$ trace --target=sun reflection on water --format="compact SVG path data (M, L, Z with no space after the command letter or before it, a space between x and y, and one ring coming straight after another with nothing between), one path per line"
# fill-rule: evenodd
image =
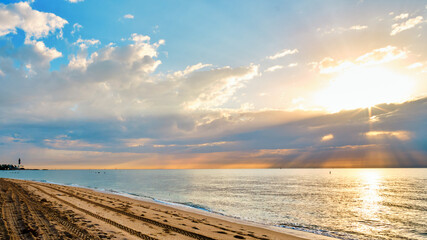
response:
M373 228L378 228L381 218L379 215L382 207L381 203L383 199L380 194L382 187L382 175L380 171L372 169L367 170L361 170L360 175L359 201L361 201L358 209L361 219L359 223L357 228L362 232L371 231L375 229Z
M379 191L381 187L381 174L375 170L369 170L361 173L362 181L362 186L361 191L362 199L364 202L373 204L376 203L381 200L381 198L379 194Z

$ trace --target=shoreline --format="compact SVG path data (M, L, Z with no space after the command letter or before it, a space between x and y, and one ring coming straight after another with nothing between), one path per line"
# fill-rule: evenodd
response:
M108 235L110 239L133 239L136 235L131 232L135 231L142 234L147 233L157 239L193 239L187 235L200 234L204 237L198 239L298 239L337 239L330 237L308 232L261 224L215 213L176 203L160 202L155 199L121 193L84 187L15 179L1 179L24 188L34 197L44 199L54 206L60 204L59 211L72 211L81 218L91 222L97 222L94 229L87 230L97 232L101 231L108 232L110 228L107 223L111 221L111 216L122 226L129 228L131 233L118 229ZM140 220L142 224L135 225L135 220ZM97 214L102 213L93 219L94 210ZM148 209L155 209L154 212ZM141 213L144 217L140 217Z
M59 183L43 180L39 181L33 180L23 180L26 181L30 181L51 184L63 186L68 187L73 187L86 189L101 193L115 195L132 199L139 201L147 202L177 209L188 212L192 212L196 214L204 215L215 218L231 222L235 222L240 224L254 226L254 227L263 228L270 230L295 236L305 239L312 239L327 240L340 239L333 236L316 233L315 234L315 230L301 228L281 225L283 226L265 224L240 218L234 216L228 215L213 211L203 207L196 207L192 205L188 204L159 199L149 196L143 196L126 192L121 192L117 190L111 189L109 190L101 188L96 188L78 185L79 184L67 184Z
M312 232L308 229L295 229L291 226L287 227L274 225L264 224L257 222L244 219L237 217L224 214L200 207L196 207L183 203L166 201L147 196L148 197L122 192L105 190L101 190L93 188L87 187L77 186L70 186L72 187L83 188L103 193L116 195L125 197L133 199L140 201L144 201L164 206L169 207L175 208L183 211L190 212L201 215L205 215L211 217L220 219L226 221L238 223L243 225L247 225L274 231L287 234L305 239L313 239L326 240L339 239L332 236L325 235L319 234ZM63 186L69 186L68 184Z

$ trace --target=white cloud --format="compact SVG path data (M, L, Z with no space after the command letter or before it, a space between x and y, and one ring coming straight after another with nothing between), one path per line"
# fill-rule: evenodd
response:
M258 75L259 66L252 65L248 67L242 67L233 69L229 67L220 68L205 72L200 72L192 75L182 83L180 90L188 100L183 103L185 109L195 110L198 109L210 109L215 107L219 107L230 99L236 91L244 86L245 81L253 78Z
M333 139L334 139L334 135L332 134L326 134L328 135L324 135L321 139L322 142L329 141Z
M255 108L255 107L253 103L247 103L249 102L241 104L240 109L241 110L245 111L252 110Z
M64 25L68 23L66 20L51 13L46 13L35 10L32 9L28 2L21 2L17 3L8 5L0 4L0 36L6 35L10 33L16 33L16 29L19 28L26 32L26 41L30 41L32 39L37 39L45 37L51 33L62 29Z
M417 16L417 17L409 19L407 21L400 24L396 24L398 23L392 25L392 30L390 34L392 36L393 36L403 31L410 29L423 22L423 17L421 16Z
M269 67L269 68L264 71L266 72L274 72L275 71L283 68L283 66L279 65L274 65L276 66Z
M381 64L401 59L406 59L408 52L400 49L394 46L385 46L387 47L372 50L372 51L358 57L354 61L346 60L334 60L333 58L327 57L320 61L311 63L310 64L321 73L326 73L326 74L338 72L352 68L358 66L363 66Z
M368 28L368 26L364 25L353 25L355 26L351 26L350 29L351 30L363 30Z
M124 75L141 74L141 77L145 77L145 74L153 72L161 62L153 59L157 54L158 43L152 44L149 43L149 38L150 37L136 34L132 34L131 39L135 42L121 47L117 47L113 45L109 45L103 48L87 57L79 55L72 56L69 65L70 69L79 69L84 72L87 68L91 68L93 72L93 77L97 78L106 74L105 78L109 79L117 77L121 74L119 71L129 71ZM75 44L84 44L83 48L89 44L97 44L100 42L94 39L90 40L83 40L79 39ZM118 78L119 82L122 79ZM95 74L101 74L98 76Z
M76 32L80 31L81 28L83 28L83 26L77 23L73 24L73 31L72 29L71 33L73 36Z
M123 18L128 19L134 19L134 16L130 14L127 14L123 16Z
M134 32L131 36L130 40L134 41L135 42L146 42L150 41L150 37L148 36L142 35L135 33Z
M423 66L423 63L419 62L417 62L412 64L406 67L409 69L412 69L419 68Z
M68 2L73 3L83 2L85 0L67 0Z
M100 44L100 41L96 39L83 39L79 38L74 44L74 45L78 45L81 49L85 49L89 46Z
M94 144L88 143L84 141L79 140L63 139L45 139L43 143L52 148L63 149L77 149L88 148L93 149L102 148L102 145L98 144Z
M30 44L34 45L36 52L37 50L40 54L44 56L50 61L54 59L58 58L62 56L62 53L57 51L55 48L50 48L46 47L44 43L40 41L34 41Z
M402 141L406 141L410 140L412 135L411 132L407 131L370 131L365 133L366 137L371 138L380 138L378 139L387 138L394 138L398 139Z
M219 146L227 144L233 144L233 142L223 141L219 142L213 142L194 144L153 144L152 146L155 148L163 148L184 147L197 148L206 147ZM134 146L136 147L140 147L144 145L138 145L140 146Z
M28 69L32 71L32 72L45 71L51 61L57 58L62 57L62 53L58 51L54 48L50 48L45 45L44 42L40 41L33 40L30 41L20 49L18 50L17 57L26 65Z
M382 48L376 49L357 58L356 61L357 63L365 65L379 64L388 62L400 59L403 59L407 57L407 52L403 50L401 50L394 46L389 46Z
M298 63L291 63L287 66L290 68L292 68L298 66Z
M156 43L158 46L163 45L165 44L165 40L163 39L161 39L157 42L159 43Z
M68 69L72 70L77 69L82 71L86 70L88 65L92 63L95 55L96 57L97 53L93 53L90 58L88 58L85 56L80 54L76 55L71 55L70 60L68 64Z
M322 33L323 34L327 34L338 33L338 34L349 31L357 31L364 30L368 28L368 26L364 25L354 25L350 27L341 27L323 28L318 28L317 31Z
M313 62L309 64L312 65L314 69L317 69L320 73L325 74L333 73L341 71L345 69L348 69L354 66L355 64L349 61L337 61L332 58L328 57L325 57L325 58L318 62Z
M181 71L177 71L173 73L173 76L176 77L182 77L187 75L191 73L200 69L212 66L211 64L205 64L199 63L194 65L188 66L187 66L185 70Z
M283 50L271 56L266 57L271 60L272 60L284 57L284 56L291 55L298 53L298 49L292 49L294 50L288 49L283 49Z
M409 17L409 14L407 13L403 13L399 15L395 17L394 16L394 20L400 20L405 19Z

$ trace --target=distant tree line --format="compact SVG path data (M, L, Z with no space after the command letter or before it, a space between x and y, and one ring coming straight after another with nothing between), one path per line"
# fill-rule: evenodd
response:
M22 169L19 165L7 164L0 164L0 170L17 170Z

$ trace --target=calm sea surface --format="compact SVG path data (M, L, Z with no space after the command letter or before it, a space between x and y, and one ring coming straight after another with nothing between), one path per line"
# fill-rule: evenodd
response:
M251 221L301 230L346 239L427 239L427 169L258 169L254 170L60 170L38 171L0 171L0 177L45 181L62 184L75 185L121 193L126 193L157 200L183 204L217 213Z

